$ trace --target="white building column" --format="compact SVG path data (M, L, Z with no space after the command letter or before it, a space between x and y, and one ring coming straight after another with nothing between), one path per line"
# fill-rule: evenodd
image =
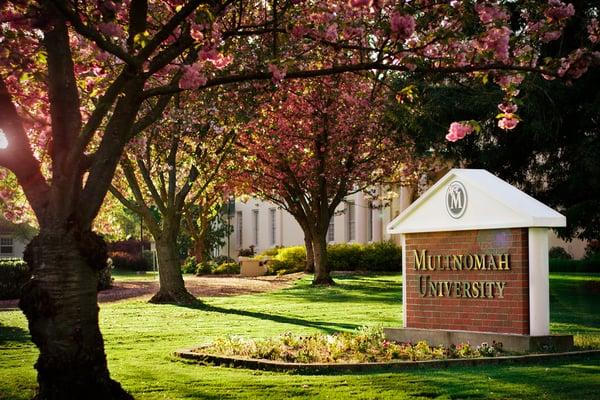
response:
M529 288L530 336L537 336L549 335L549 325L550 321L549 314L549 285L548 228L537 228L528 229L529 265Z
M369 210L368 203L365 198L364 193L360 192L355 194L355 236L355 241L358 243L367 243L368 212Z
M383 213L384 209L380 208L375 208L368 211L372 213L373 223L373 242L380 242L382 239L382 235L384 227L383 226Z
M410 206L412 202L412 198L414 190L412 187L408 186L401 186L400 188L399 205L399 211L400 213Z

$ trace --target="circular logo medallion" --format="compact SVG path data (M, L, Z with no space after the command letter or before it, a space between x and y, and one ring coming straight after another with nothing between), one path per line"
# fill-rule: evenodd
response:
M450 183L447 189L446 194L446 207L448 212L451 217L457 219L461 217L466 210L467 204L467 193L465 188L463 184L458 181L455 181Z

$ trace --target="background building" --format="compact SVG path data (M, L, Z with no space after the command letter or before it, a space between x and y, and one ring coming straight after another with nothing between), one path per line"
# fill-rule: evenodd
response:
M282 247L304 245L304 235L299 225L289 213L274 203L254 198L245 201L235 200L235 206L230 210L229 221L234 230L221 250L221 255L228 255L233 258L237 257L239 249L248 249L252 245L257 253L277 246ZM407 188L402 188L397 196L390 201L383 207L375 207L366 194L362 192L347 196L345 201L339 205L331 222L328 237L329 243L368 243L392 239L385 231L386 225L411 203L411 191Z
M14 224L0 217L0 258L22 258L26 246L33 237L35 233L35 230L29 226L24 224Z
M256 254L277 246L282 247L304 245L304 235L299 225L291 215L276 204L251 197L248 201L236 200L229 214L229 223L234 229L219 254L236 258L240 249L247 249L253 246ZM390 240L399 241L398 235L389 236L385 230L386 225L411 204L414 199L414 189L407 187L402 187L395 190L398 194L383 207L373 207L366 193L356 193L347 197L338 207L330 225L328 236L328 243L367 243ZM556 246L566 249L576 260L584 256L587 242L577 239L568 242L558 238L554 231L549 230L549 248Z

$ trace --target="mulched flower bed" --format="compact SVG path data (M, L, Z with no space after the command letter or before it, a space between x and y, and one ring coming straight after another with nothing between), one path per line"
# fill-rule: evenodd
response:
M414 344L408 343L398 343L386 340L382 328L368 328L364 327L353 333L339 333L331 335L320 333L304 336L287 333L273 338L259 339L246 339L239 337L232 337L215 340L212 344L193 350L198 353L249 359L258 359L291 363L359 363L401 361L417 361L459 358L493 357L503 353L501 343L482 343L476 346L466 343L451 347L433 346L423 341Z

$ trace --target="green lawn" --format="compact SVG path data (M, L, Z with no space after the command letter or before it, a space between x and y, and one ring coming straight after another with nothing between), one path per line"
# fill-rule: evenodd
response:
M524 366L514 365L486 367L456 368L447 370L423 369L407 372L373 371L369 373L333 374L322 376L298 375L196 365L171 357L173 350L206 342L223 335L239 335L253 337L265 337L288 331L299 332L353 330L362 325L401 326L401 277L396 275L336 277L338 284L335 288L311 288L306 277L290 289L256 295L204 299L208 307L203 309L163 305L159 306L137 301L127 301L101 305L101 326L105 339L111 374L139 399L295 398L303 396L337 399L357 398L364 399L432 399L507 399L518 398L541 399L600 399L600 357ZM551 278L552 331L561 333L573 332L582 345L600 346L600 275L553 274ZM25 318L19 311L0 312L0 399L31 399L35 385L34 363L37 351L29 340Z

